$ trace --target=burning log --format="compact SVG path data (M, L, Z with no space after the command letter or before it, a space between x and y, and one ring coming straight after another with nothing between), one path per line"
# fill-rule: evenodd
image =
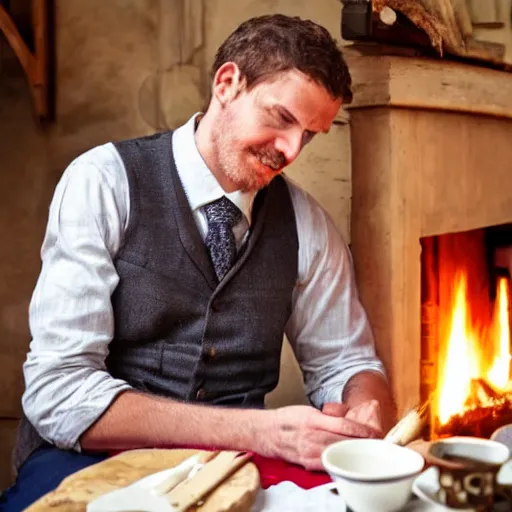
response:
M442 426L438 426L436 430L438 437L461 436L473 436L489 438L495 430L501 426L512 423L512 401L508 400L506 402L492 407L480 407L473 410L467 410L464 414L451 417L448 423Z
M473 436L489 438L496 429L506 424L512 424L512 393L504 394L499 393L488 383L482 379L473 379L470 384L471 392L465 403L465 411L461 414L453 415L446 424L442 425L438 424L435 425L435 430L437 437L460 436Z
M496 391L488 382L481 378L472 379L470 383L470 393L465 403L465 407L472 409L491 402L492 403L499 400L501 394Z

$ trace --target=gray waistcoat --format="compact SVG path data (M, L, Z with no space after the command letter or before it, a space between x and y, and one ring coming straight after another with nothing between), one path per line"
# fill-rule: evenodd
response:
M291 311L291 297L297 276L298 242L293 206L285 180L279 176L255 198L250 234L234 266L222 281L218 282L204 243L199 233L176 170L172 153L172 133L167 133L116 143L127 172L130 192L130 220L123 244L114 262L121 279L112 297L115 322L115 336L109 347L107 366L113 376L127 381L136 389L180 400L249 407L262 407L265 395L276 386L279 375L279 362L284 328ZM42 441L26 419L22 422L15 463L20 464Z

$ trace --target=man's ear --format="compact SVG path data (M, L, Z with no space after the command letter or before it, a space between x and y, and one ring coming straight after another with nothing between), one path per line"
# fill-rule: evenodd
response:
M245 81L238 66L233 62L226 62L217 71L214 77L212 93L223 106L235 99L244 87Z

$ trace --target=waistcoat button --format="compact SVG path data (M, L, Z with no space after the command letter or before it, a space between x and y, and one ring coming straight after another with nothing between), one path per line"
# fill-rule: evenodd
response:
M205 390L201 388L197 391L196 395L196 399L199 400L203 400L205 398L206 394Z
M208 363L209 362L210 362L214 359L216 355L216 351L214 347L207 347L203 352L203 360Z

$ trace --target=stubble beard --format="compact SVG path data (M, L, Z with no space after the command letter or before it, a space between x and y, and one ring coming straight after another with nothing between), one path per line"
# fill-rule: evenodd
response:
M236 189L243 192L256 191L263 187L268 183L262 183L259 179L255 168L251 167L249 161L249 151L236 149L236 139L230 137L229 133L225 132L219 134L216 138L217 167L219 172L233 183Z
M257 191L267 186L274 177L281 172L282 168L286 165L286 159L282 153L277 152L273 149L265 146L245 148L241 148L231 129L227 128L220 123L212 141L216 150L216 165L218 172L229 179L237 189L243 192ZM268 166L276 172L263 171L263 166Z

